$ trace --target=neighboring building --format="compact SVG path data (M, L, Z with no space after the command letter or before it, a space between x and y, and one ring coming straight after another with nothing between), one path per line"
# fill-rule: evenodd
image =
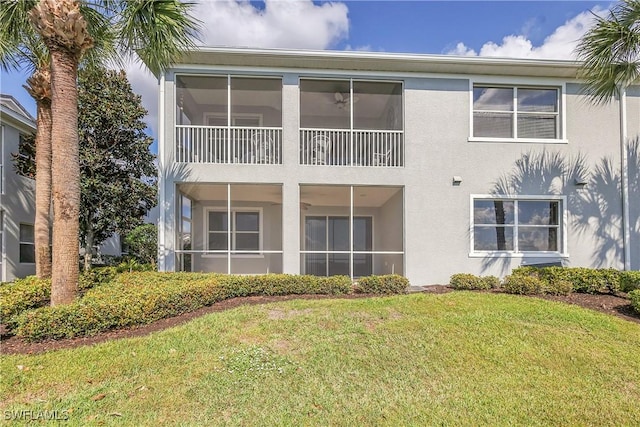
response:
M640 134L640 86L629 88L622 108L618 98L606 106L593 106L583 94L576 62L353 52L201 48L160 76L159 170L160 174L159 269L249 273L347 274L354 278L364 275L395 273L406 275L414 285L446 283L452 274L462 272L503 276L521 264L553 264L640 269L640 197L636 192L621 200L630 187L620 183L622 112L626 115L626 133L632 137ZM637 146L624 154L636 165L629 168L630 180L638 189Z
M20 176L14 170L11 154L18 152L21 137L35 132L36 128L35 120L12 96L0 94L0 122L1 126L0 145L0 282L11 281L15 278L35 274L35 258L34 223L35 201L35 184L34 180Z

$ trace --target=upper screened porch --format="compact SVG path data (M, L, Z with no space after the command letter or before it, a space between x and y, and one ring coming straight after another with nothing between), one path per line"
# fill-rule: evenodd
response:
M184 163L243 164L283 164L284 140L292 141L291 135L285 139L283 124L283 83L281 78L223 75L176 75L175 161ZM404 167L403 92L402 83L393 81L370 81L351 79L312 79L300 78L299 85L298 127L295 131L299 153L297 162L301 165L391 167Z

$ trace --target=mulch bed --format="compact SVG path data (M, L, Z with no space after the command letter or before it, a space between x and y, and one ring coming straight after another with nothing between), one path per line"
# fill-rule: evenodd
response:
M137 327L110 331L93 336L34 343L28 343L17 337L5 335L0 336L0 354L36 354L48 351L91 345L116 339L145 336L153 332L170 328L179 325L206 314L223 311L245 305L252 305L299 299L316 299L339 298L347 299L367 297L372 295L359 294L339 296L311 295L266 296L243 297L230 299L177 316L160 320L150 324ZM548 295L535 297L577 305L590 309L599 311L640 324L640 314L636 313L631 306L629 300L621 296L606 294L589 294L573 293L567 296L554 296ZM443 285L424 286L422 292L440 294L454 291L450 287ZM500 292L498 289L488 292Z

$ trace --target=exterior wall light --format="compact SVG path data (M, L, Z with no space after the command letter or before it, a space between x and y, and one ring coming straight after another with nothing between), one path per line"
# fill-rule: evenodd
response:
M462 182L462 177L460 176L453 176L452 183L455 186L460 186Z

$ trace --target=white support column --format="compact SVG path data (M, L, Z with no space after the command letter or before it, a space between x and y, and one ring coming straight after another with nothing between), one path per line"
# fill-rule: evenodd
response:
M302 223L301 224L300 209L299 186L296 180L289 180L283 185L282 194L283 199L282 210L282 234L283 266L283 273L294 274L299 274L301 262L300 249L300 238Z
M231 274L231 266L232 234L232 223L231 200L231 184L228 183L227 186L227 274Z

